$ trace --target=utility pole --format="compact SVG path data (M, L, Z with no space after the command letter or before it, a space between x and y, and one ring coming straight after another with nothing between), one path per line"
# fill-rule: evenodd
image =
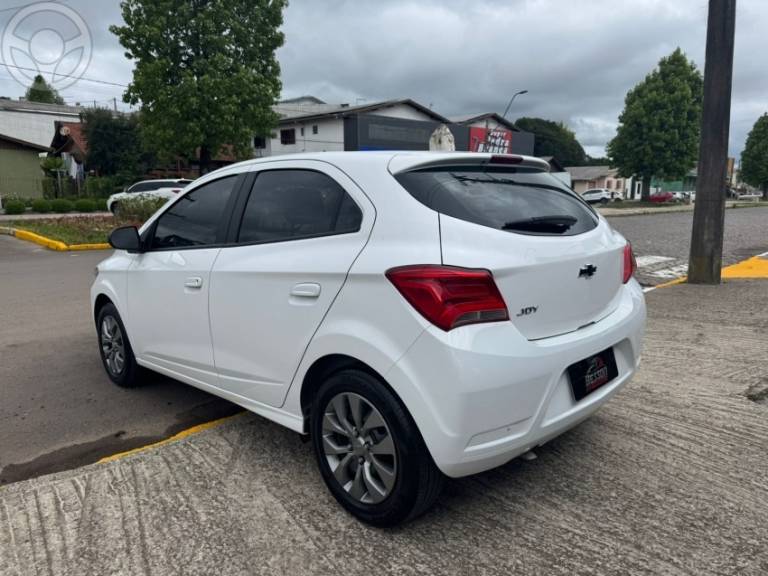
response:
M709 0L707 35L703 92L703 104L696 195L689 262L688 282L699 284L719 284L721 279L723 237L725 210L725 186L730 114L734 45L736 0Z

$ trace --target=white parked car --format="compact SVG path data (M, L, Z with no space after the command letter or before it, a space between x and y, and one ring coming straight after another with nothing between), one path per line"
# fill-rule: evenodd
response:
M136 196L169 199L174 197L193 180L185 179L155 179L153 180L146 180L135 183L122 192L111 195L107 201L107 209L114 214L118 213L120 209L120 205L123 200L130 198L136 198Z
M444 476L461 477L497 467L549 441L587 418L633 376L640 360L645 314L644 294L633 276L635 264L629 243L577 195L548 173L548 163L535 158L477 153L351 152L282 156L239 163L203 176L160 210L141 228L116 228L109 239L116 252L99 264L90 295L102 360L110 380L123 387L141 384L143 368L157 371L227 399L302 434L310 434L322 478L341 505L362 520L377 525L392 525L418 515L436 499Z
M598 189L589 189L582 193L582 198L587 202L591 204L594 203L600 203L604 204L621 198L620 194L616 191L607 189L600 188Z

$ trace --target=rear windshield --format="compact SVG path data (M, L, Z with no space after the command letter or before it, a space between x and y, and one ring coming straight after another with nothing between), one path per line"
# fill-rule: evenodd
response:
M595 228L598 220L592 208L558 180L549 174L534 169L505 167L498 169L484 166L475 168L463 166L458 168L443 167L402 173L395 176L401 185L420 202L440 213L480 225L514 233L534 235L577 235Z

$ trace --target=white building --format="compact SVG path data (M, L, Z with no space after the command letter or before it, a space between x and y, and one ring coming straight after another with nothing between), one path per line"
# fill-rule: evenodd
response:
M80 113L85 109L81 107L50 104L0 98L0 134L48 148L53 138L55 130L55 121L74 122L80 122Z
M348 104L328 104L312 96L304 96L279 102L273 108L280 116L279 126L266 138L257 136L254 140L254 154L258 157L303 152L315 152L372 149L371 143L377 139L394 144L400 138L416 136L408 133L407 126L384 122L374 127L368 122L358 122L361 116L368 120L372 117L433 124L450 124L448 119L410 99L390 100L353 106ZM361 135L357 129L363 123L369 132ZM411 128L418 130L419 126L415 124Z

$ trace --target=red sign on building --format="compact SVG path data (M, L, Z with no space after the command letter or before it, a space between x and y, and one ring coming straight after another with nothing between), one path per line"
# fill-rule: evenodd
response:
M512 134L511 131L500 129L489 129L481 127L470 127L469 138L469 150L473 152L486 152L502 154L511 153Z

